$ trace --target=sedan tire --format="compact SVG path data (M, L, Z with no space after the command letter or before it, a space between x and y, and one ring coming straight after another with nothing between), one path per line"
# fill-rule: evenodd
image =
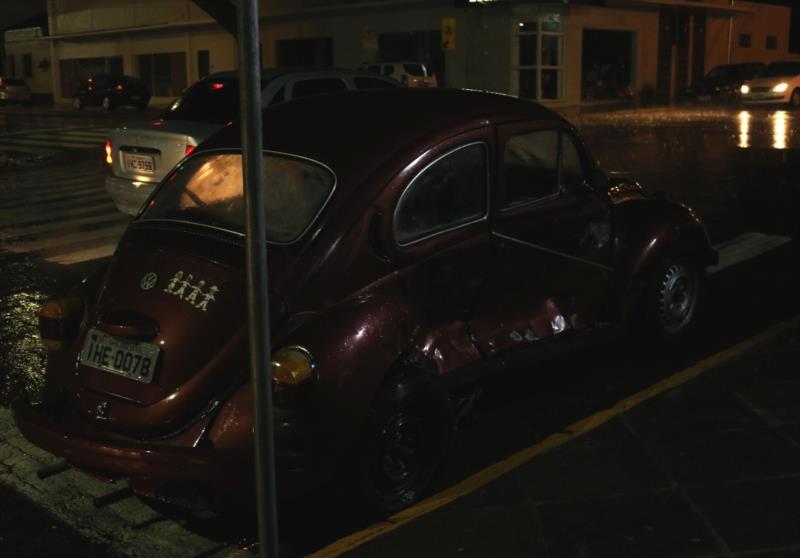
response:
M800 108L800 88L793 90L790 98L789 105L791 108L796 109Z

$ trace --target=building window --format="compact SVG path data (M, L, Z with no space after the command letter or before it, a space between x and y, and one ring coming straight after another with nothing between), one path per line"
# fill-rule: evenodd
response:
M12 55L7 55L7 75L10 77L16 77L16 72L15 57Z
M777 48L777 36L767 36L766 39L766 49L771 50L776 50Z
M186 62L186 54L182 52L170 53L148 54L138 55L139 75L141 81L145 83L153 96L159 96L174 97L180 94L187 86Z
M519 64L518 68L519 74L518 93L519 97L537 100L557 100L563 98L564 69L563 64L564 38L561 16L556 14L540 16L536 21L519 22L518 58Z
M742 48L750 48L751 46L752 39L751 34L740 33L739 38L739 47Z
M25 78L33 78L33 71L32 54L22 54L23 76Z

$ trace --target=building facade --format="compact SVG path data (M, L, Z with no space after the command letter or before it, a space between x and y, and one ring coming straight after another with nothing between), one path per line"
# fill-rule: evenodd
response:
M557 107L586 105L635 98L665 102L679 99L683 90L713 67L726 62L762 61L766 63L789 58L789 7L728 0L260 0L262 56L263 66L324 66L353 67L374 60L405 60L426 62L435 72L441 85L500 91ZM7 65L39 89L49 88L56 102L68 102L79 81L94 72L123 73L139 77L152 88L154 104L167 103L195 80L217 71L237 68L236 40L192 0L48 0L49 36L6 38Z

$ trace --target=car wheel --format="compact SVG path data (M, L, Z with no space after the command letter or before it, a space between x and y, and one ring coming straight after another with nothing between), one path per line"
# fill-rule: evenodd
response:
M790 107L794 109L800 108L800 89L795 89L792 93L789 103Z
M81 110L84 108L84 104L81 98L77 97L74 97L72 101L72 107L77 110Z
M680 339L693 327L697 317L701 295L702 273L696 264L688 257L673 257L665 260L653 270L649 277L645 295L645 305L646 329L658 341L667 341Z
M373 516L386 516L409 506L421 499L430 487L445 452L452 425L450 406L446 395L437 388L431 379L421 373L410 373L391 380L381 391L368 420L360 469L364 511Z
M108 111L112 110L113 106L113 103L111 98L106 96L102 98L101 105L103 109L103 110Z

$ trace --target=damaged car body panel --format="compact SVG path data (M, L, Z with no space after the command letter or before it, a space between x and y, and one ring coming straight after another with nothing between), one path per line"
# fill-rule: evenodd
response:
M272 373L279 494L292 499L341 474L356 476L353 500L376 513L389 513L420 499L429 485L454 417L449 391L516 361L529 350L551 352L553 339L570 339L601 324L626 321L633 307L643 307L655 334L679 337L693 320L703 270L715 258L699 220L687 208L647 196L635 182L606 180L573 127L548 109L505 96L455 90L354 92L301 100L264 110L264 148L273 358ZM215 503L248 504L252 495L252 400L248 375L241 172L238 126L230 126L209 139L167 176L125 233L110 264L84 281L67 299L50 303L42 310L42 337L51 349L42 404L16 403L15 417L23 435L77 467L114 478L127 478L137 494L163 496L175 482L201 485ZM666 264L672 291L651 293L651 286L662 284ZM657 323L661 314L669 315L669 325ZM669 309L654 307L668 298Z

